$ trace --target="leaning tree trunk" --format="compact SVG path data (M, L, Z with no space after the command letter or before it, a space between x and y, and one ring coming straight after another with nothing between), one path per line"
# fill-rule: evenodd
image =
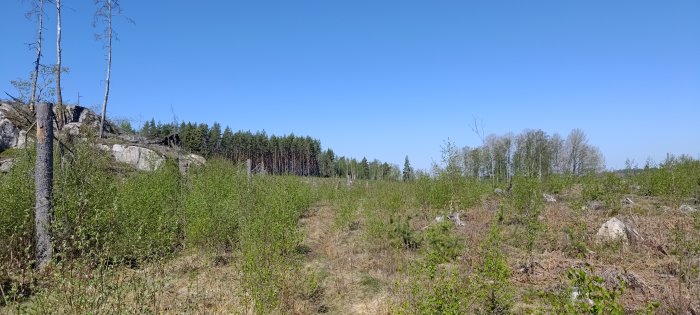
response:
M57 10L57 58L56 81L57 111L58 113L57 126L60 130L63 127L64 121L63 105L62 100L61 77L62 66L61 57L61 9L60 0L56 0Z
M36 92L37 82L39 74L40 61L41 57L42 42L43 20L43 0L39 0L39 5L38 20L39 24L38 28L37 49L37 53L35 62L34 73L31 96L30 101L30 108L31 112L35 112Z
M35 214L36 244L36 255L37 263L36 268L41 271L46 267L52 258L53 250L51 242L50 225L52 214L52 207L51 203L52 195L53 165L53 115L52 104L42 103L36 107L36 127L37 131L36 140L35 188L36 203Z
M107 32L108 32L107 37L108 44L107 47L108 51L107 56L107 69L106 86L101 118L100 134L100 138L103 138L104 134L106 114L106 111L108 99L110 84L111 67L112 37L112 26L111 22L112 16L111 12L112 6L111 0L107 0L107 25L108 23Z

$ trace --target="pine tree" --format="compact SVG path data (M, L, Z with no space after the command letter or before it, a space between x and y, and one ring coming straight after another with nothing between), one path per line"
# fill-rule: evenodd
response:
M413 170L410 164L408 156L406 156L405 159L402 177L403 179L403 181L409 181L413 179Z

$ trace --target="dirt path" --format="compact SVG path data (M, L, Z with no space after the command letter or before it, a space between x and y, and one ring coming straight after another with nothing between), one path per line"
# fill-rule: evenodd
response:
M372 268L374 258L361 248L362 225L357 223L355 228L337 227L335 221L336 210L331 204L320 203L313 206L306 217L301 220L302 228L305 234L304 245L308 246L309 250L305 267L314 272L319 278L322 290L317 305L317 313L342 314L389 314L388 308L386 304L386 280Z

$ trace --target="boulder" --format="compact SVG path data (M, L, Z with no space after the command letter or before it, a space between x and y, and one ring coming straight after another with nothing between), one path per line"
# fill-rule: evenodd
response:
M17 112L14 107L8 104L2 103L4 104L0 104L0 151L11 148L15 148L18 147L18 143L20 140L23 145L24 139L20 139L20 129L17 125L12 118L17 116Z
M551 195L545 193L544 195L543 193L543 196L546 202L551 203L555 202L557 201L555 197Z
M10 171L14 165L15 164L15 160L13 159L6 159L4 160L0 160L0 173L6 173Z
M153 150L136 146L127 146L116 144L112 146L112 154L117 161L128 164L140 170L150 171L157 169L165 160L165 158Z
M641 241L641 236L636 230L619 219L614 217L607 221L601 226L596 234L596 240L601 243L606 243L618 241L622 241L623 243L627 244L631 241Z
M500 188L495 188L494 190L494 194L499 195L503 195L504 193L504 191Z
M193 166L200 166L205 164L206 162L205 158L201 156L194 154L186 154L188 155L181 156L179 157L178 162L181 173L187 173L188 170Z

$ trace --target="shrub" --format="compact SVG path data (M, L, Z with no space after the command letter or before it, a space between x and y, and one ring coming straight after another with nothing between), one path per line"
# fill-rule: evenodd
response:
M512 289L509 280L511 272L507 264L506 258L500 248L502 241L500 228L497 224L493 224L489 231L487 236L481 245L481 255L482 259L477 271L474 291L478 300L477 312L485 314L508 314L512 305Z
M464 246L456 235L452 231L455 225L450 221L443 221L429 227L425 233L426 255L427 262L429 266L436 266L442 263L448 262L459 256Z
M178 221L178 207L180 195L180 173L177 164L172 161L167 161L155 171L148 173L137 173L129 177L117 187L114 202L114 209L104 216L111 227L107 238L106 251L112 259L143 259L167 254L173 252L179 241L178 237L180 229Z
M193 246L203 246L215 248L231 248L236 242L241 211L246 201L248 188L246 174L240 172L229 162L222 160L209 160L205 166L191 170L189 181L189 188L184 200L182 220L186 244Z
M624 309L618 299L624 290L624 284L611 289L604 288L604 280L600 277L589 275L584 270L571 268L567 271L566 276L569 282L569 288L562 293L554 303L556 313L561 314L624 314Z

